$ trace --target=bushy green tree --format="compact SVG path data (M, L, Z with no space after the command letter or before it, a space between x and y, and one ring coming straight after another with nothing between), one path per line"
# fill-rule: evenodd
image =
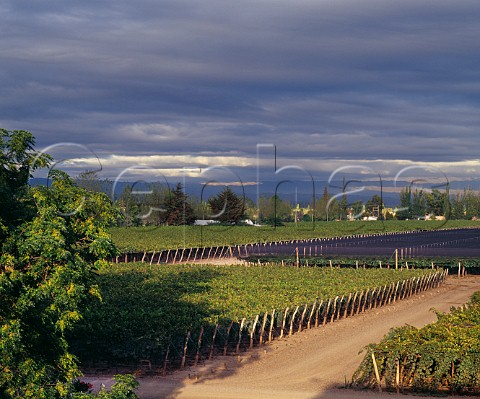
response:
M217 221L228 223L237 223L244 217L245 209L245 200L236 194L228 187L227 187L217 195L209 199L208 203Z
M35 141L29 132L2 130L0 181L2 189L2 205L14 203L15 217L10 216L4 209L0 210L0 222L2 226L0 265L0 397L8 399L30 398L47 399L66 397L71 387L71 379L79 375L76 359L69 353L66 334L82 316L82 310L86 303L99 294L94 282L94 273L108 257L114 255L114 247L105 228L115 220L114 208L106 195L101 193L89 193L79 187L64 172L56 171L51 172L52 182L50 187L28 188L29 172L37 167L45 166L50 157L35 153L33 148Z
M139 384L132 375L115 375L114 378L115 382L109 390L104 387L101 388L98 394L94 395L88 392L73 392L71 398L74 399L90 399L94 398L103 399L136 399L137 397L135 391Z
M396 214L398 219L403 220L412 218L413 213L412 212L412 196L411 189L410 187L406 187L401 190L399 194L400 200L400 209Z
M283 200L277 195L273 195L272 197L261 197L259 200L259 213L261 221L273 225L283 222L290 221L292 218L292 208L291 204L287 201Z

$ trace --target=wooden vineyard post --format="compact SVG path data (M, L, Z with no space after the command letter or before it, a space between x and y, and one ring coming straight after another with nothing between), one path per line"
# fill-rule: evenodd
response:
M356 311L355 314L359 314L361 311L361 307L364 294L364 290L362 290L359 296L358 302L358 306Z
M346 318L348 314L348 311L352 297L352 293L350 293L347 301L343 315L343 318Z
M461 264L462 263L458 262L458 278L460 278L461 274Z
M254 321L252 328L250 332L250 349L254 348L253 347L253 343L254 335L256 327L257 324L259 319L259 315L257 315Z
M395 379L396 389L396 393L399 394L400 392L400 363L398 358L396 361L396 374Z
M242 336L242 332L244 325L244 324L246 320L247 319L243 318L240 325L239 331L238 340L236 348L236 352L234 353L238 354L240 349L241 340Z
M329 311L331 304L331 299L329 299L328 303L323 316L323 326L327 325L326 324Z
M283 338L284 334L284 332L286 321L287 313L289 309L288 307L287 307L284 312L283 317L281 330L279 338Z
M307 311L308 309L308 304L309 303L305 304L305 307L302 313L302 315L300 321L299 327L297 331L300 332L302 331L304 319Z
M351 308L349 316L353 316L355 312L355 305L358 294L358 291L356 292L355 293L352 301Z
M181 256L179 262L180 264L183 260L185 251L185 247L183 250L182 248Z
M227 328L225 340L223 355L226 356L227 354L228 345L228 341L229 335L234 323L234 321L231 321L231 322L228 328Z
M262 326L261 328L259 341L260 345L262 345L264 341L264 336L265 328L268 316L268 312L265 312L263 319Z
M334 320L335 315L336 311L337 302L338 298L338 296L336 296L333 302L333 307L332 314L330 319L330 323L332 323Z
M162 249L161 251L159 251L157 262L157 265L159 265L161 261L162 257L162 256L164 252Z
M218 331L219 323L216 323L215 326L212 338L212 342L210 348L209 359L210 361L213 357L214 353L214 348L217 331Z
M375 301L373 299L376 294L376 289L373 289L373 290L370 297L369 308L368 308L369 310L372 309L373 305L373 301Z
M297 246L296 249L296 266L298 269L300 264L299 259L299 251Z
M319 325L319 313L323 304L323 300L321 300L320 304L319 304L315 313L315 327L318 327Z
M196 248L195 254L194 255L193 262L195 262L198 254L199 248Z
M395 249L395 269L398 270L398 249L399 248Z
M200 355L200 350L201 346L202 338L204 332L204 328L205 327L201 326L199 337L197 343L197 350L196 352L194 365L195 367L198 363Z
M154 249L152 256L150 260L150 264L151 266L154 259L155 254L155 250Z
M316 300L313 304L309 317L307 324L307 329L310 329L311 327L311 322L316 306L317 302Z
M376 306L374 307L380 307L384 304L383 303L385 297L386 289L386 284L384 287L380 289L377 297Z
M175 254L173 259L173 263L174 265L177 261L178 251L178 249L176 249Z
M188 342L190 338L190 331L188 331L187 334L185 341L184 347L182 360L181 364L181 368L182 370L185 366L187 353L188 346Z
M168 361L170 347L170 343L167 348L167 349L165 357L163 366L162 375L165 376L166 374L167 365Z
M367 305L368 295L370 291L371 290L367 289L363 303L361 312L363 313L365 311L366 303Z
M275 309L273 309L272 312L271 317L269 330L268 341L271 342L273 338L273 328L275 317Z
M398 289L400 282L399 280L395 286L395 289L393 294L392 301L394 303L396 302Z
M382 392L381 384L381 380L380 378L378 369L377 364L373 350L371 355L372 359L375 373L376 380L378 385L379 392Z
M388 290L387 299L385 303L385 304L389 304L391 303L395 288L395 283L391 283Z
M341 315L340 312L341 314L341 309L344 297L343 294L339 302L338 303L336 318L337 320L340 319Z
M293 314L290 322L289 335L290 337L293 333L293 324L297 313L299 309L299 306L297 306Z

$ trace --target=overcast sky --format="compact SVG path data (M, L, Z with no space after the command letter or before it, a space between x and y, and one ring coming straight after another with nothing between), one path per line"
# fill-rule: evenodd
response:
M340 167L354 165L391 180L407 166L421 176L421 168L434 167L450 179L478 180L480 173L480 2L476 0L394 1L384 0L340 1L226 0L49 1L3 0L0 4L0 126L10 129L27 129L36 136L39 149L47 147L59 158L83 158L74 162L79 168L94 168L96 162L102 165L102 176L113 178L128 167L147 168L175 181L181 168L221 166L234 170L245 183L257 180L257 143L277 146L278 166L296 165L308 171L316 179L324 179ZM273 167L271 148L260 147L260 165ZM88 161L95 153L100 161Z

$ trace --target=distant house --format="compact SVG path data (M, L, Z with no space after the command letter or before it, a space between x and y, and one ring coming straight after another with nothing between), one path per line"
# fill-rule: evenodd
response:
M219 222L220 221L212 220L197 219L196 221L195 219L194 225L201 226L206 226L212 224L218 224Z

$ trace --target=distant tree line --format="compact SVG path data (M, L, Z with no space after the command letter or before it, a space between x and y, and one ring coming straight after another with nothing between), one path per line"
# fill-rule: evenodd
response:
M277 195L259 197L258 205L249 198L234 192L229 186L204 201L186 194L183 187L179 182L173 189L155 181L154 183L144 183L141 189L132 184L126 185L115 202L120 212L118 226L136 226L147 225L151 226L192 224L197 220L212 219L220 223L238 224L247 219L259 224L280 225L285 222L351 220L364 218L405 220L410 219L443 217L451 219L471 219L480 215L480 195L471 189L466 189L453 195L447 190L416 190L406 187L400 191L398 205L394 208L387 208L378 194L373 195L367 202L359 200L349 203L346 194L333 196L328 191L328 187L324 188L322 195L304 204L293 204ZM97 177L96 172L86 172L78 176L77 183L86 190L111 192L112 184Z

